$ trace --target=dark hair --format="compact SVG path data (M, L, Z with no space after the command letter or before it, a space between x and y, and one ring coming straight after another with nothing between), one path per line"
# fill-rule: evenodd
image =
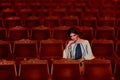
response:
M82 31L81 33L79 29L80 28L72 27L68 30L67 34L69 38L70 36L71 35L69 34L74 33L80 36L82 35Z

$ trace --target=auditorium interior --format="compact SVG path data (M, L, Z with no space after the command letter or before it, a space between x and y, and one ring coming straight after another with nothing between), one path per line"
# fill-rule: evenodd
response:
M0 80L120 80L120 0L0 0ZM79 31L83 33L80 37L89 41L91 46L92 51L96 59L91 60L87 60L83 61L82 67L78 60L63 59L63 50L65 49L66 43L68 39L67 32L71 27L75 27L79 29Z

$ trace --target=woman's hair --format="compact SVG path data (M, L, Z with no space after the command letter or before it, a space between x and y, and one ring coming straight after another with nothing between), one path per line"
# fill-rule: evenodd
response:
M71 33L72 33L76 34L80 36L82 35L82 31L81 33L79 29L80 28L72 27L68 30L67 34L69 38Z

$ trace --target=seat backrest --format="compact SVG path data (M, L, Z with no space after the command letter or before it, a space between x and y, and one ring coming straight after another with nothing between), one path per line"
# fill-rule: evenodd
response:
M1 60L0 63L0 80L15 80L17 76L16 67L15 63L16 62L12 61Z
M18 26L22 26L23 25L22 21L20 17L9 17L5 18L5 19L4 23L6 28L8 28Z
M103 39L114 40L115 38L115 29L113 27L109 27L105 26L103 27L96 27L95 32L95 38L98 39Z
M112 58L114 54L114 42L112 40L108 40L100 39L98 40L94 40L91 42L92 46L92 50L94 55L97 57L108 58Z
M15 59L19 59L30 58L36 58L38 54L38 52L37 41L29 40L24 39L22 40L14 41L13 50L13 55Z
M23 39L28 39L29 37L29 29L21 26L17 26L15 27L9 28L8 31L8 38L11 42L12 41Z
M79 24L79 20L78 16L65 16L61 18L61 22L60 20L62 26L78 26Z
M35 28L31 28L30 37L32 40L42 40L49 39L51 36L51 29L47 27L33 27Z
M36 60L38 59L34 60L35 59L31 60L33 59L26 61L21 61L19 70L19 74L20 80L49 80L50 76L48 64L49 63L45 60Z
M95 79L100 80L112 80L112 74L111 61L107 60L106 60L100 59L102 60L96 60L86 61L84 64L84 79L87 80L97 80Z
M31 16L24 19L24 26L29 28L34 27L40 26L41 22L40 24L40 18L35 16Z
M68 39L67 32L70 27L65 26L61 26L59 27L54 28L53 27L52 36L54 39L63 40L67 40Z
M0 40L7 40L7 29L2 27L0 29Z
M120 40L117 40L116 45L116 50L115 50L118 57L120 58Z
M11 45L9 41L1 41L0 39L0 58L3 59L11 59L12 57L12 50Z
M52 63L52 68L51 72L52 80L80 80L80 65L79 61L71 60L54 60Z
M40 59L55 59L62 58L63 48L63 44L61 40L51 39L47 39L49 40L41 40L40 43L39 51L40 55Z
M114 74L115 80L119 80L120 78L119 73L120 75L120 63L116 63L115 66Z

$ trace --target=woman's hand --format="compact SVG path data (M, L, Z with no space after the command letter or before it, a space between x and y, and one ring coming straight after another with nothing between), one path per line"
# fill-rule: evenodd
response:
M68 49L71 44L75 43L75 41L71 40L69 41L68 42L68 43L66 47Z

